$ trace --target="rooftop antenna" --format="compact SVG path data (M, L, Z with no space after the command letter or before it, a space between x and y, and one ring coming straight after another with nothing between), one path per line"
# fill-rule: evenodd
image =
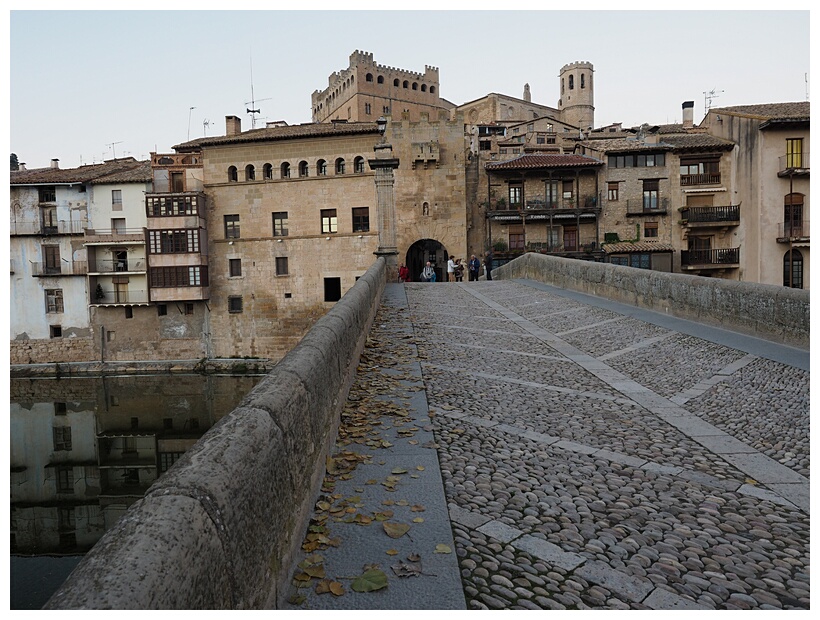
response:
M246 113L251 114L252 116L252 129L255 129L256 115L261 113L261 109L256 107L256 104L260 101L264 101L272 99L268 98L257 101L254 97L253 77L252 70L252 56L251 54L250 63L251 87L251 101L245 102L246 108Z
M204 119L203 122L203 132L206 137L207 135L207 129L210 125L210 121L208 119Z
M717 93L723 93L723 90L717 91L714 88L710 91L704 91L703 93L705 97L705 112L703 113L708 113L711 107L712 101L713 99L718 97L720 95Z
M117 143L118 144L122 143L122 141L118 141L118 142L107 143L107 146L111 147L113 155L113 159L116 160L116 155L114 147ZM103 156L103 161L104 159L104 154Z
M187 140L190 140L190 128L191 114L194 109L196 109L197 108L193 106L189 108L188 130Z
M806 73L805 72L804 77L806 92L806 101L809 101L809 93L808 74Z

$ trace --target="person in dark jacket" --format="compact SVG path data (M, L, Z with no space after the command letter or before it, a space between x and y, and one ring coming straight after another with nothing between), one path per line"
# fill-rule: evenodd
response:
M478 281L479 275L481 264L479 260L475 255L472 255L468 264L469 277L469 281Z
M488 281L492 281L492 268L493 256L491 252L487 251L484 258L484 266L486 278Z

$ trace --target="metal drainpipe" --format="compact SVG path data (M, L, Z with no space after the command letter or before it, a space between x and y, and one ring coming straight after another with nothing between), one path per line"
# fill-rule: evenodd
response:
M102 364L104 362L105 344L105 329L103 324L100 328L101 330L100 335L101 333L101 355L100 360Z

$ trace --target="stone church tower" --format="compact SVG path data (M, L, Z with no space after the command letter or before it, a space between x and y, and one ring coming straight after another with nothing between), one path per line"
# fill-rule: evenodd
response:
M560 72L560 98L558 102L558 108L561 112L561 120L567 123L578 127L583 131L595 126L594 121L594 98L593 65L585 60L564 65Z

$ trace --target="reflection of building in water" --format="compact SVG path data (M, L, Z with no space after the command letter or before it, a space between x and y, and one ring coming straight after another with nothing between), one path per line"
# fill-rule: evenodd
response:
M234 408L260 377L195 376L131 376L61 380L16 379L11 381L11 490L11 552L19 554L74 554L86 552L149 487L163 473L215 423Z

